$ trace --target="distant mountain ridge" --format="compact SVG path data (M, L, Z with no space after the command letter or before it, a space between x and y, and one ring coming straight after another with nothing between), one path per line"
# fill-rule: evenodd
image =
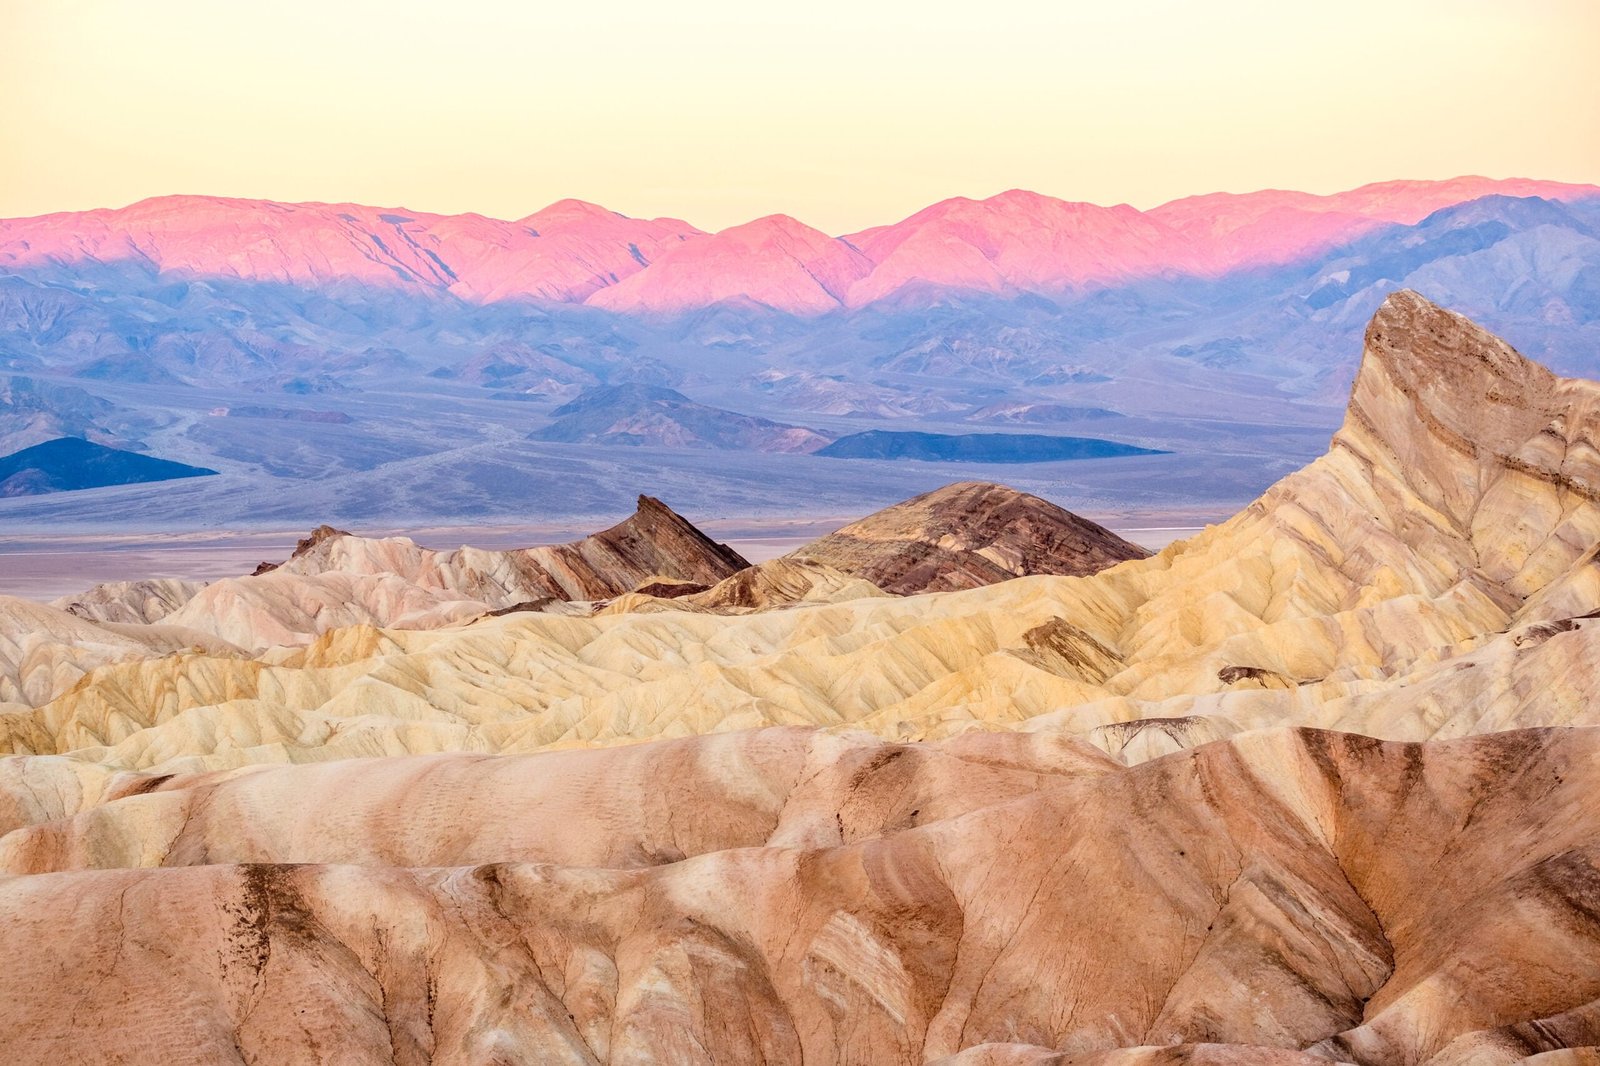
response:
M481 303L517 297L575 303L645 267L662 249L704 233L680 220L634 220L586 202L566 199L513 222L471 214L451 216L350 204L287 203L202 196L169 196L144 200L124 208L74 212L0 221L0 268L32 268L90 263L139 266L155 273L312 285L341 281L380 286L420 286Z
M741 414L695 402L674 389L641 384L592 387L551 412L554 422L530 435L530 439L560 443L729 449L797 453L812 452L831 442L831 437L807 428Z
M1249 499L1294 461L1316 454L1337 423L1367 320L1389 293L1406 287L1463 310L1564 374L1600 377L1600 196L1565 200L1494 194L1440 208L1411 223L1385 223L1337 246L1275 266L1091 284L1069 293L979 292L917 281L865 306L800 316L740 296L680 314L637 314L531 297L480 302L419 283L368 284L347 278L301 282L181 276L144 258L0 264L0 452L68 435L227 470L229 475L117 490L119 520L255 523L459 521L534 513L589 517L623 508L643 484L698 499L715 514L768 506L862 512L954 476L984 478L993 468L784 455L775 436L747 444L718 419L749 419L835 438L875 429L965 435L983 427L1119 440L1170 454L1008 470L1021 489L1106 514L1137 494L1142 507L1161 509L1208 485L1219 514ZM1353 217L1355 209L1394 212L1396 193L1365 192L1354 206L1297 193L1226 198L1208 209L1231 234L1290 210ZM556 409L591 389L636 386L673 389L677 410L635 405L643 421L614 418L570 436ZM111 522L98 494L60 493L7 501L0 519L26 525ZM808 262L835 292L849 273L828 276L797 223L771 219L747 232L741 255L760 258L763 232L795 268L770 275L778 283L805 281ZM617 251L635 273L596 292L628 292L711 238L690 234L676 244ZM540 220L542 238L601 209L572 203ZM1171 207L1169 225L1212 225ZM1435 200L1478 190L1453 185L1428 191ZM954 225L951 212L917 223L923 230ZM877 249L878 230L850 237ZM1034 198L1000 198L1018 211ZM997 263L1017 253L989 245Z
M582 201L566 199L516 221L342 204L297 204L197 196L160 197L125 207L0 221L0 269L41 270L101 265L195 278L234 278L302 286L346 282L379 287L422 287L480 304L515 299L582 304L634 315L674 315L728 303L747 303L804 317L866 306L910 289L930 288L994 294L1055 293L1162 276L1214 277L1230 271L1282 264L1352 241L1391 223L1413 224L1440 209L1492 194L1570 200L1600 195L1600 187L1536 180L1465 177L1442 181L1387 181L1328 196L1280 190L1189 197L1144 212L1124 204L1106 208L1014 189L979 201L956 196L894 223L835 238L780 214L710 233L677 219L634 219Z

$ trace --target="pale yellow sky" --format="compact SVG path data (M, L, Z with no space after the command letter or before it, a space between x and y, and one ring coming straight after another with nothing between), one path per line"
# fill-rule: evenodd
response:
M1326 192L1392 177L1435 178L1468 173L1600 182L1600 3L1595 0L1122 0L1114 3L807 0L779 5L708 0L586 0L571 4L387 0L0 0L0 217L124 204L147 196L181 192L303 200L336 200L513 218L570 195L637 216L674 215L711 229L781 210L834 233L892 221L947 195L985 196L1015 186L1065 198L1147 206L1190 193L1280 186Z

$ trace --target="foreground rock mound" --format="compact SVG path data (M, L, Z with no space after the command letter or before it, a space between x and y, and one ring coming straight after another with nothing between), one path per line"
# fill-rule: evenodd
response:
M52 606L83 618L106 622L148 624L159 622L186 603L204 588L203 582L171 578L160 578L132 581L105 582L75 596L63 597L53 602Z
M1309 730L1280 730L1203 747L1129 769L1066 739L993 735L919 747L783 730L515 759L457 755L122 781L90 812L16 831L0 840L0 861L20 876L0 883L0 1038L15 1063L59 1061L88 1047L110 1060L168 1048L176 1061L687 1062L878 1063L1052 1061L1008 1056L1186 1043L1232 1045L1196 1062L1501 1063L1600 1034L1600 931L1588 915L1600 886L1599 731L1534 730L1417 746ZM68 1001L82 1018L117 1019L89 1030L47 1022Z
M823 604L836 604L861 599L887 597L887 593L867 581L846 574L813 560L780 558L753 565L708 588L690 583L653 579L629 594L595 606L599 615L660 612L689 612L726 615L736 615Z
M902 595L978 587L1018 576L1034 574L1086 575L1129 559L1145 558L1149 553L1102 527L1035 496L992 483L962 481L884 509L799 549L793 556L812 559L870 581L886 591Z

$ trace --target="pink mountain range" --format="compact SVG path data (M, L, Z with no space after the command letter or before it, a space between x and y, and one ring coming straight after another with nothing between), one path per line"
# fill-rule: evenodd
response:
M170 275L243 279L301 285L347 282L384 286L425 286L477 303L520 298L587 304L629 314L668 315L728 301L746 301L804 316L867 305L920 286L994 293L1053 292L1164 275L1216 276L1234 270L1294 262L1393 223L1411 224L1442 208L1492 194L1570 199L1600 195L1600 187L1534 180L1464 177L1445 181L1391 181L1330 195L1273 190L1188 197L1148 210L1070 202L1016 189L980 201L957 197L930 206L899 222L835 237L778 214L710 234L676 218L634 219L579 200L564 200L517 221L360 206L183 196L160 197L124 207L0 221L0 269L133 261Z

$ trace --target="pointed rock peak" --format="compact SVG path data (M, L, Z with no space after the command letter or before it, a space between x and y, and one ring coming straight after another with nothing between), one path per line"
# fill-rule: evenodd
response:
M642 494L638 497L636 512L626 520L593 536L590 540L645 566L647 573L703 580L706 574L716 574L711 580L719 580L751 564L729 546L714 541L658 498ZM673 566L662 565L662 559L670 560Z
M1391 294L1371 319L1346 418L1332 445L1358 456L1367 468L1385 468L1431 507L1450 516L1459 528L1471 524L1483 492L1508 470L1518 470L1551 483L1564 482L1568 440L1576 430L1570 423L1572 399L1562 391L1567 383L1467 318L1444 309L1409 289Z
M636 513L640 515L658 515L675 519L685 521L668 507L664 502L657 498L641 493L637 498Z
M1413 398L1423 425L1437 432L1442 427L1470 442L1498 448L1525 438L1521 425L1531 417L1547 419L1551 391L1559 379L1546 368L1526 358L1495 335L1465 317L1444 309L1411 289L1393 292L1375 313L1366 330L1362 362L1352 394L1351 413L1357 418L1367 401L1395 389Z
M695 536L703 538L703 534L686 519L659 499L645 494L638 496L635 514L625 521L622 526L633 526L643 530L658 531L668 527L690 532Z
M306 537L299 540L290 558L298 558L303 556L325 542L341 537L352 536L349 532L338 529L327 524L322 524L317 527Z
M338 529L328 524L320 524L307 536L298 540L295 548L285 563L261 561L249 576L255 577L270 573L296 560L304 559L325 543L341 538L353 536L349 532ZM325 555L320 562L327 563Z

